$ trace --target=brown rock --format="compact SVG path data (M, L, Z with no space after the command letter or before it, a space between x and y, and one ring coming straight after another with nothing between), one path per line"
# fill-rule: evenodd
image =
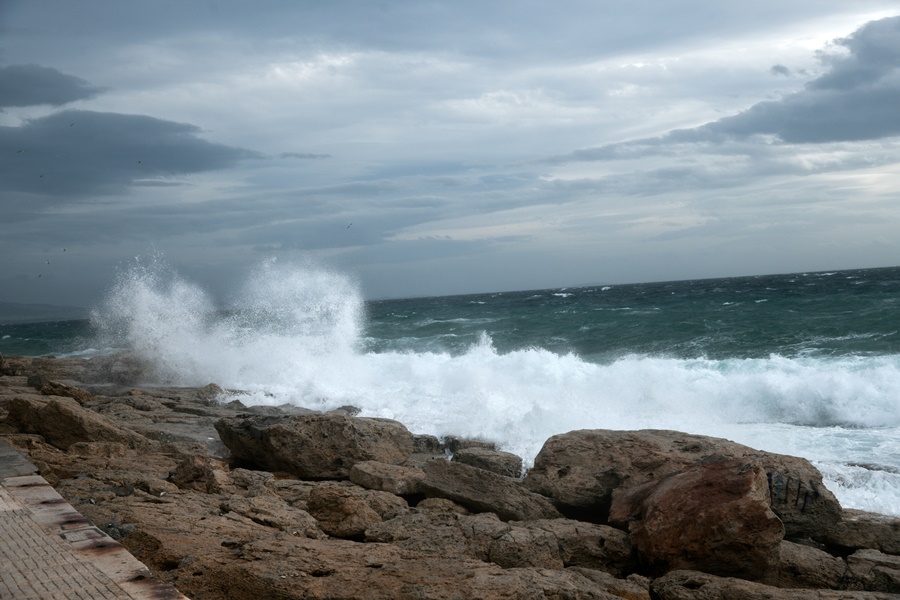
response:
M840 504L824 486L820 472L805 459L760 451L723 439L662 430L622 431L598 430L580 430L550 437L536 458L534 466L525 477L524 484L530 490L552 498L564 513L579 519L602 523L607 521L613 494L677 472L706 458L717 456L757 460L767 475L769 504L785 525L786 535L790 537L822 539L840 518Z
M169 481L183 489L192 489L209 493L219 494L224 493L228 488L233 486L225 461L208 456L200 455L193 455L184 458L169 476Z
M270 470L287 472L303 478L316 479L347 479L351 468L355 463L372 460L392 464L401 464L412 454L413 436L401 423L385 419L358 418L335 414L306 414L287 417L271 417L251 415L241 415L221 419L214 424L223 442L236 458L252 462Z
M876 549L888 554L900 555L900 518L851 509L844 509L841 521L835 524L827 533L823 541L830 546L835 547L848 554L860 549Z
M491 513L469 516L444 513L431 513L423 511L401 515L395 518L372 526L366 532L366 541L396 544L400 547L423 555L467 557L494 563L506 568L538 567L552 569L560 569L564 567L555 535L542 529L522 527L501 522Z
M552 518L558 518L562 516L548 500L523 488L515 480L470 466L445 460L432 460L424 466L425 478L420 485L427 496L448 498L475 512L494 512L503 521L514 520L519 521Z
M333 486L319 486L312 490L307 501L307 510L318 522L323 531L335 537L354 539L361 539L368 528L380 522L386 518L390 519L407 510L407 504L400 498L388 493Z
M349 480L368 489L384 491L397 495L408 495L420 493L420 484L426 475L421 469L383 463L375 461L363 461L355 464L350 468Z
M307 512L289 505L280 498L273 495L242 498L238 497L231 497L221 503L220 507L223 513L233 512L261 525L278 529L292 534L314 539L324 538L325 536L316 519Z
M629 524L629 531L640 561L652 572L660 573L675 569L695 569L714 574L760 580L772 578L778 565L780 544L785 528L769 507L767 479L764 470L753 462L741 459L720 459L702 463L644 487L645 496L637 505L639 509L636 518Z
M556 540L561 558L566 567L583 567L606 572L615 577L623 577L637 569L636 557L629 538L625 532L608 526L587 523L568 519L552 519L518 523L529 529L540 529L553 535Z
M80 442L118 442L137 449L151 447L154 443L137 433L120 427L108 418L80 406L74 399L59 397L35 397L17 396L10 402L8 420L23 432L40 434L51 444L66 451L71 445Z
M755 582L734 578L725 578L695 571L676 570L654 580L650 583L651 597L655 600L896 600L896 595L874 592L855 592L827 590L782 589Z
M847 558L848 572L848 588L896 594L900 594L900 556L888 555L872 549L859 550Z
M461 448L453 454L452 460L489 471L501 475L518 479L522 474L523 463L522 458L514 454L497 450L479 447Z
M27 384L36 389L45 395L49 395L65 397L69 397L75 400L80 404L84 404L91 401L92 397L90 393L83 389L54 381L48 379L42 375L32 375L27 378Z
M780 560L778 570L777 586L783 588L801 588L816 589L820 588L835 589L842 589L848 565L841 559L816 548L787 541L782 541L780 551Z

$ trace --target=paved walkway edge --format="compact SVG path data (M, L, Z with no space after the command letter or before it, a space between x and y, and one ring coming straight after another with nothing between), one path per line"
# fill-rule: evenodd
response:
M0 567L0 598L12 589L19 590L11 597L58 598L131 598L135 600L189 600L172 586L153 577L148 568L121 545L91 523L70 505L41 476L32 474L11 476L0 479L0 553L8 557ZM105 592L86 596L85 592L101 592Z

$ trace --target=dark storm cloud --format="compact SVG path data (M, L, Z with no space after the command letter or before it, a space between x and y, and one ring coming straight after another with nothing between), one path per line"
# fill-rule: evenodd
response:
M738 114L720 119L696 128L675 130L663 136L579 150L564 156L551 158L548 162L555 163L636 158L678 152L678 144L721 144L768 135L783 143L804 144L874 140L900 135L900 51L900 17L891 17L866 24L850 36L835 41L836 46L845 49L846 53L822 54L821 59L829 67L827 72L809 83L802 90L778 100L761 102ZM773 73L785 73L777 66L772 68Z
M32 64L25 65L12 65L0 68L0 108L45 105L60 106L75 101L91 98L105 90L74 76L65 74L55 69Z
M19 127L0 127L0 155L5 157L0 163L0 191L27 194L59 199L72 197L121 193L138 181L209 171L234 166L239 160L260 157L256 152L209 142L199 137L201 130L193 125L162 120L147 116L70 110L31 120Z

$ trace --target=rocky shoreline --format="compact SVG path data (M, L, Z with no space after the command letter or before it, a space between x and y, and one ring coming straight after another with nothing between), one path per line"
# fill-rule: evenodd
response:
M213 383L203 388L147 387L145 367L129 354L90 360L0 357L0 436L26 452L48 482L76 509L126 547L158 576L192 599L519 598L587 599L896 598L900 592L900 519L841 508L815 468L805 459L763 452L725 440L670 431L579 430L549 438L524 478L521 460L486 441L417 435L396 421L357 417L353 406L322 414L293 406L246 407Z

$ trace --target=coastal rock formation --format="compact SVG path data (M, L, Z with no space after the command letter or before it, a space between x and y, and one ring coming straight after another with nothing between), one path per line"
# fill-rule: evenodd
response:
M0 435L24 452L41 473L79 511L193 600L403 598L665 599L886 599L900 595L900 519L849 510L836 512L816 470L804 460L756 451L729 441L672 432L578 431L551 438L524 480L496 472L508 458L487 441L414 435L397 422L354 417L350 406L325 415L297 407L246 407L221 387L183 388L77 383L100 368L75 360L6 358L0 380ZM37 374L84 392L82 404L72 398L36 394L27 379Z
M401 464L409 458L413 450L413 436L401 423L386 419L357 418L339 414L310 414L287 417L278 416L270 417L244 414L219 420L214 424L219 435L234 457L274 471L283 471L302 477L313 479L347 479L353 464L365 461L376 461L392 464Z
M78 442L102 441L111 442L120 442L134 449L145 449L151 447L151 441L139 434L119 426L109 419L93 411L85 409L76 401L68 397L16 396L10 401L8 420L22 432L40 434L51 444L63 450Z
M421 483L421 488L426 495L448 499L458 503L475 512L493 512L502 520L526 520L562 517L547 499L520 486L516 480L471 466L444 460L432 460L424 466L425 477Z
M523 463L522 458L512 453L481 447L460 448L453 455L452 460L509 477L518 478L522 477Z
M677 569L691 569L724 576L734 576L757 580L773 579L779 560L780 544L784 534L784 526L770 509L766 475L758 464L742 459L713 458L679 472L631 489L631 495L627 500L621 496L613 500L612 515L628 522L628 529L640 561L649 572L658 574Z
M798 589L782 589L737 578L724 578L695 571L677 570L651 581L651 597L655 600L833 600L896 600L896 595L888 593Z
M841 518L841 507L834 495L824 487L820 472L805 459L760 451L723 439L663 430L626 431L580 430L550 437L536 457L534 466L525 477L525 486L532 491L552 498L563 513L572 517L600 523L608 522L613 495L624 493L630 488L670 475L713 456L756 460L766 473L770 507L784 524L787 537L823 539Z

